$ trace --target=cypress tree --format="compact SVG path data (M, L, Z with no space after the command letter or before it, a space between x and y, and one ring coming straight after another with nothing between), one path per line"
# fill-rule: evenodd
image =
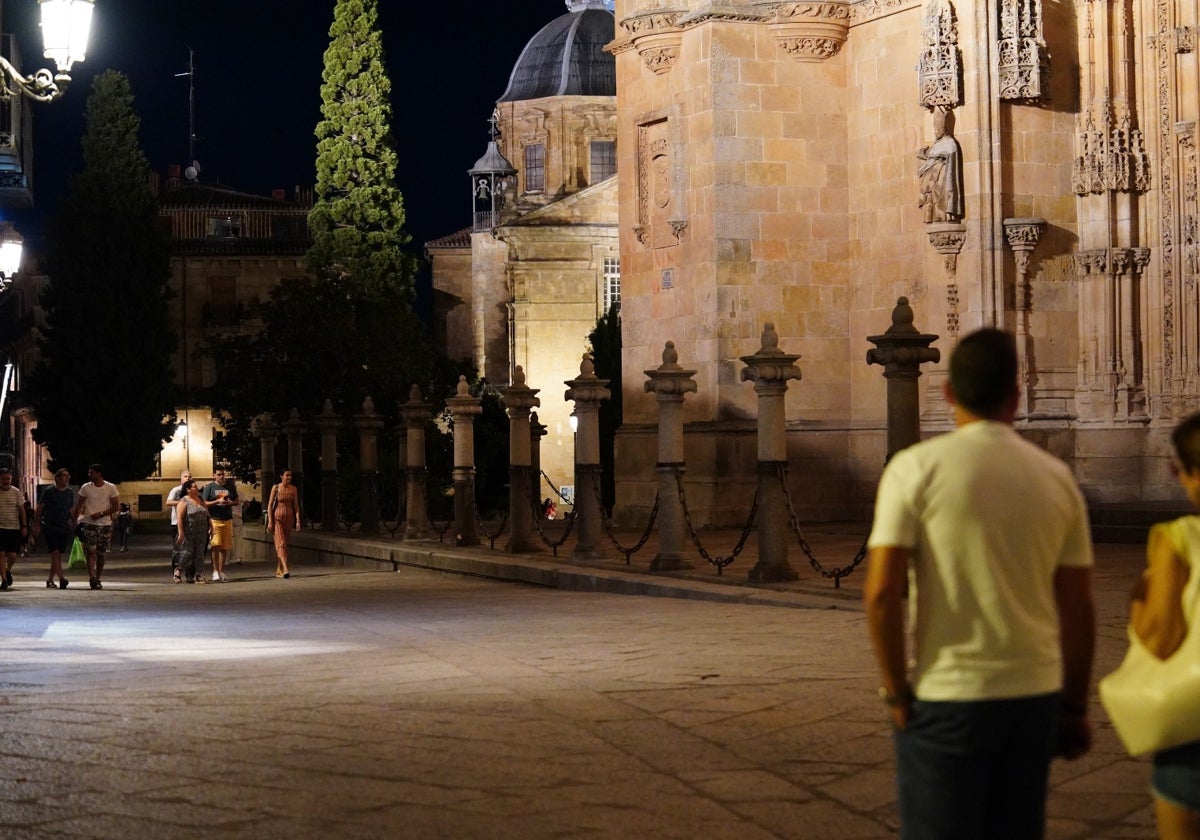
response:
M137 479L153 473L162 445L175 429L170 355L176 346L167 311L170 248L149 183L149 167L137 139L140 126L127 77L109 69L95 78L86 106L86 130L82 141L84 169L72 179L67 196L47 225L45 268L50 280L40 302L46 318L40 342L41 361L24 391L38 418L33 439L49 448L52 468L65 466L81 477L88 462L101 462L110 481Z
M394 293L412 301L415 261L401 250L410 239L403 229L405 217L402 197L395 184L397 157L392 130L391 82L387 74L376 0L337 0L324 59L321 118L316 128L317 148L315 203L308 220L314 242L307 256L308 268L319 277L348 279L367 294Z

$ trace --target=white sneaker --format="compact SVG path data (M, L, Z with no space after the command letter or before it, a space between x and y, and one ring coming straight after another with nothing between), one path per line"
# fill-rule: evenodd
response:
M210 581L213 583L221 582L221 578L218 572L214 571L210 577Z

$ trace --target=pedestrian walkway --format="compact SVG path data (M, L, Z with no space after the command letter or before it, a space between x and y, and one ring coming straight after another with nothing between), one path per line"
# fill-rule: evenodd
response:
M862 573L846 577L840 590L793 557L800 581L749 587L742 558L718 577L710 568L651 576L642 557L587 564L487 550L302 532L290 581L273 578L274 562L246 553L230 565L228 584L171 584L168 539L141 531L126 554L111 554L102 591L44 589L46 562L41 554L18 562L13 592L0 593L0 726L0 837L8 838L576 838L888 838L896 829L892 750L858 599ZM1049 806L1051 840L1151 837L1148 763L1127 759L1094 700L1097 747L1081 761L1055 764ZM1097 571L1100 629L1097 673L1114 668L1124 649L1125 593L1142 566L1137 546L1100 546ZM808 535L814 555L842 565L862 536L833 526Z

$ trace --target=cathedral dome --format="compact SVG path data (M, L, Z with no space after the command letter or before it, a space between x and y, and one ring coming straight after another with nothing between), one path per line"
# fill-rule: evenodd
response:
M609 0L568 0L567 5L570 11L546 25L528 42L513 68L507 89L498 101L502 102L526 100L552 96L616 96L615 59L602 48L614 39L615 21Z

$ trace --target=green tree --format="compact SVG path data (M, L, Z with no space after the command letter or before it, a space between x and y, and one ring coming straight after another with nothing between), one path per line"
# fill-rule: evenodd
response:
M412 301L416 261L402 250L410 238L403 230L405 215L402 197L395 184L397 157L392 130L391 82L386 72L376 0L337 0L324 59L321 118L316 128L317 147L315 203L308 220L314 242L306 258L311 271L319 277L348 278L369 291L399 294Z
M223 415L224 436L214 443L218 457L228 461L241 478L249 479L262 457L250 424L264 411L281 420L295 407L307 421L329 399L337 412L345 417L361 412L364 397L371 396L379 413L394 416L396 403L406 401L412 384L418 384L426 398L438 402L448 394L462 371L435 352L424 325L401 296L367 294L351 280L306 278L286 281L275 287L266 301L251 307L250 317L261 322L263 328L249 339L242 335L211 338L203 350L215 360L216 384L202 394L204 401ZM357 451L356 434L348 429L343 452ZM381 456L390 442L381 437Z
M108 480L140 479L154 471L158 454L175 429L173 390L170 357L177 343L168 321L169 242L158 220L156 200L149 187L149 167L137 141L140 124L127 77L111 69L96 76L86 106L86 130L82 141L84 169L73 178L66 197L47 225L45 268L50 280L41 300L46 319L40 344L41 361L24 391L38 419L34 440L50 449L51 467L66 466L80 476L89 462L102 462Z

